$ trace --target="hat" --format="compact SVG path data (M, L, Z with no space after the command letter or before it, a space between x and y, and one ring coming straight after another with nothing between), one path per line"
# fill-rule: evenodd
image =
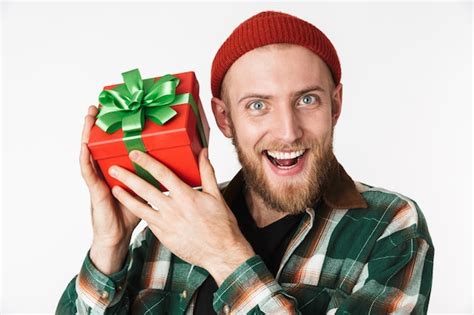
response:
M271 11L264 11L253 16L244 21L232 32L219 49L212 63L211 78L211 88L213 96L220 97L222 82L228 70L236 60L246 53L256 48L267 45L281 43L286 43L293 44L305 47L313 52L321 58L328 66L332 74L335 85L339 84L341 77L341 71L339 59L335 49L329 39L317 28L313 25L299 18L286 13Z

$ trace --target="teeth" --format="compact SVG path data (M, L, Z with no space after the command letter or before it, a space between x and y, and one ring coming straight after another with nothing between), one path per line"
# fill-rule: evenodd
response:
M276 159L293 159L298 157L302 155L306 151L304 150L300 150L296 151L289 152L271 151L267 151L267 154L272 157Z

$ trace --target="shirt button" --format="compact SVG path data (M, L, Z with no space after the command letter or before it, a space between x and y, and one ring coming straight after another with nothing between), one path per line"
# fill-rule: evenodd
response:
M183 290L182 294L181 292L181 297L184 299L186 299L187 295L187 291L185 290Z
M104 299L106 299L110 296L109 295L107 291L103 291L101 294L101 298Z
M230 314L230 306L228 305L224 305L224 306L223 310L226 315L229 314Z

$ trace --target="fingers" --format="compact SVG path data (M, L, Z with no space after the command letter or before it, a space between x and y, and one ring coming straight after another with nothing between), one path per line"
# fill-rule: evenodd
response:
M90 106L88 110L88 114L84 117L84 123L82 133L81 141L80 158L79 157L80 163L81 173L87 185L91 185L98 180L97 173L92 163L90 153L87 144L89 140L90 131L95 121L95 116L97 112L97 108L94 106Z
M124 168L117 166L113 166L109 168L109 174L123 183L132 190L139 196L157 208L161 210L166 209L167 197L156 188L152 185L141 178L135 174L129 171Z
M175 195L188 194L193 192L192 188L185 183L183 181L164 165L149 155L141 151L133 150L129 155L130 159L145 169L156 179L169 190L171 195Z
M86 143L81 143L80 160L80 164L81 174L84 179L85 180L87 185L89 186L95 182L97 178L96 179L96 174L95 169L94 169L90 160L90 153L89 151Z
M118 186L114 186L112 189L112 192L115 197L121 203L127 208L136 216L150 223L157 224L157 217L160 213L148 206L137 198L131 195L130 193Z
M88 110L88 114L85 116L84 121L81 140L82 143L88 143L91 129L93 126L95 122L95 118L97 114L98 109L94 106L90 106Z
M90 107L89 105L88 111L88 115L90 115L96 117L98 112L98 108L96 106L92 105Z
M220 196L220 192L215 175L214 169L211 164L208 157L208 148L203 148L200 153L199 158L199 168L201 177L202 187L202 191L210 194L216 197Z

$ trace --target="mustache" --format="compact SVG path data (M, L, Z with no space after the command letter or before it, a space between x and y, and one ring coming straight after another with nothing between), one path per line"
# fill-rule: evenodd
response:
M275 142L266 143L258 144L256 147L256 151L260 153L264 151L295 151L309 149L320 148L321 144L315 140L298 140L291 143Z

